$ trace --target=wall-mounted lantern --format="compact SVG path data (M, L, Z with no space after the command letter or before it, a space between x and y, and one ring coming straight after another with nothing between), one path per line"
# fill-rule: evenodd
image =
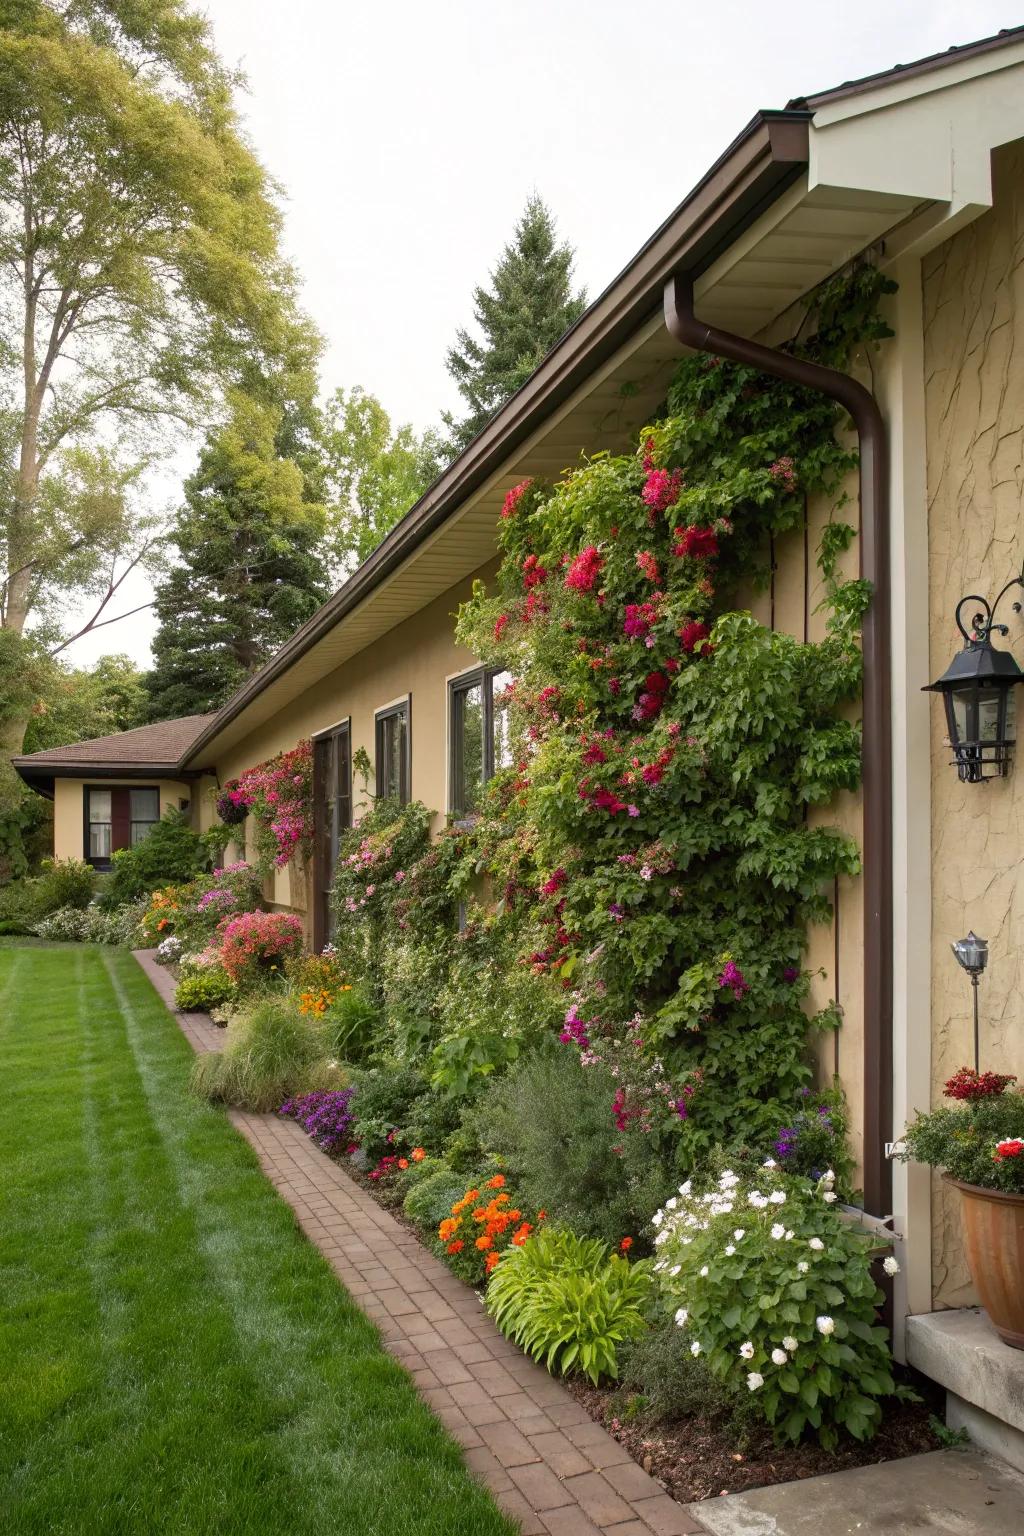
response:
M979 937L971 930L966 938L953 942L951 946L958 963L971 978L973 994L974 1048L975 1073L980 1070L978 987L980 977L986 968L988 956L988 944L986 940Z
M991 634L1008 635L1008 626L994 622L997 608L1011 588L1024 585L1024 572L1006 584L991 606L985 598L972 594L962 598L956 608L956 624L964 638L964 646L941 677L923 690L938 692L943 696L949 736L960 781L974 783L1007 775L1015 738L1015 710L1014 687L1024 681L1024 675L1011 653L992 646ZM968 631L961 620L961 611L969 604L979 604ZM1012 605L1015 612L1020 613L1022 605L1019 601Z

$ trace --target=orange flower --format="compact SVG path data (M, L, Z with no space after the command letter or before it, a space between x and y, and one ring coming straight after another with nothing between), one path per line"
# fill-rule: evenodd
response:
M492 1252L487 1255L485 1262L486 1273L490 1274L497 1266L500 1261L500 1254Z
M540 1209L537 1214L537 1221L539 1222L544 1221L547 1217L547 1213L545 1209Z
M409 1161L405 1158L399 1158L398 1164L399 1169L405 1171L409 1166Z
M439 1236L442 1241L449 1239L458 1229L459 1223L451 1217L442 1221L439 1227Z
M524 1221L513 1235L511 1241L513 1245L520 1247L524 1245L533 1229L530 1223Z
M446 1251L450 1254L455 1254L461 1251L465 1244L460 1240L456 1239L448 1243Z
M487 1211L483 1208L477 1208L473 1213L473 1219L478 1222L483 1222L487 1220Z
M479 1250L484 1251L492 1247L492 1238L484 1233L475 1240L475 1245Z
M627 1236L623 1238L620 1244L620 1250L626 1254L633 1245L633 1239Z
M520 1221L522 1214L519 1209L512 1209L507 1212L508 1219L511 1221Z
M412 1150L411 1155L412 1162L420 1162L425 1159L426 1155L425 1149L420 1145Z
M500 1189L504 1187L505 1183L505 1177L501 1174L496 1174L491 1180L487 1181L486 1187L492 1189Z

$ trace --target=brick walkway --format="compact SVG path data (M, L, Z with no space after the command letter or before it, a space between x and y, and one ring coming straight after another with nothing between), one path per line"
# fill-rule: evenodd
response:
M315 1145L295 1123L270 1116L231 1111L231 1119L252 1144L267 1175L292 1206L304 1233L319 1247L362 1310L376 1322L388 1350L405 1364L426 1401L463 1447L467 1464L491 1491L499 1505L519 1522L524 1536L683 1536L706 1532L555 1380L500 1335L472 1289L462 1283L410 1233ZM196 1051L220 1050L224 1035L202 1014L175 1015ZM163 999L173 1011L173 981L147 950L135 956Z

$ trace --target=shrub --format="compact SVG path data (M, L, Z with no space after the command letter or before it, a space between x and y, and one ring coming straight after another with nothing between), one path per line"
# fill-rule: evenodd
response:
M51 941L64 942L84 942L86 938L87 913L76 907L65 907L56 910L33 924L33 931L40 937Z
M242 987L250 985L272 972L282 971L286 957L294 956L300 951L303 940L303 920L292 914L259 911L243 913L223 920L219 927L219 948L221 963L234 983Z
M452 1206L456 1203L464 1189L464 1180L447 1166L434 1164L426 1175L415 1182L404 1198L403 1207L405 1214L419 1226L433 1234L443 1220L450 1216Z
M688 1420L709 1421L727 1414L734 1418L746 1404L715 1377L703 1356L692 1354L688 1335L669 1319L625 1343L620 1353L620 1378L623 1388L635 1396L629 1407L654 1423Z
M374 996L380 998L382 990L382 957L385 949L384 934L398 924L395 911L408 869L429 847L430 812L418 801L402 807L396 801L381 800L361 822L340 841L331 901L339 920L335 941L345 969L366 980Z
M299 1000L300 1012L309 1017L322 1017L338 993L350 987L334 948L329 947L319 954L300 954L286 960L285 973L291 988Z
M552 1228L540 1231L520 1248L500 1259L488 1288L486 1304L501 1330L550 1370L563 1373L579 1367L595 1384L601 1376L618 1376L617 1345L646 1331L644 1311L652 1290L648 1261L632 1263L597 1240L581 1237L569 1230Z
M90 865L82 861L71 858L63 860L44 860L41 875L31 883L31 905L37 917L42 918L61 908L85 909L91 902L96 884L96 873Z
M540 1216L529 1222L505 1188L506 1180L504 1174L496 1173L470 1187L450 1208L450 1215L438 1224L437 1241L440 1254L457 1275L473 1284L482 1284L497 1265L502 1254L509 1248L522 1246L534 1231Z
M362 991L348 986L338 990L320 1020L321 1033L328 1053L333 1058L359 1064L366 1062L374 1053L382 1025L380 1013Z
M827 1169L833 1169L837 1189L843 1195L850 1195L854 1164L848 1148L846 1105L841 1089L837 1088L816 1095L807 1087L800 1094L801 1106L795 1114L788 1116L786 1125L779 1129L772 1146L772 1154L784 1172L804 1175L816 1183Z
M103 900L108 908L135 901L166 884L188 882L201 871L206 861L206 856L197 834L190 825L187 813L170 809L142 841L132 848L119 850L113 854L111 875Z
M182 975L175 990L175 1007L183 1011L208 1011L232 999L237 994L234 984L223 967L213 966Z
M969 1068L962 1068L946 1083L945 1096L960 1102L920 1115L905 1131L897 1154L902 1161L912 1160L943 1168L956 1180L984 1188L1024 1195L1024 1093L1010 1087L1017 1079L993 1073L978 1074Z
M278 1110L279 1116L296 1120L320 1149L330 1154L344 1152L353 1142L354 1116L350 1107L355 1088L350 1087L331 1091L317 1091L286 1100Z
M186 950L199 951L214 938L221 923L226 917L259 909L262 897L262 885L258 872L244 862L238 862L181 884L158 889L150 893L142 922L143 931L147 942L157 943L173 934Z
M504 952L500 944L481 954L476 945L467 942L453 963L447 982L436 999L440 1036L431 1056L431 1079L436 1085L457 1093L465 1093L472 1082L502 1071L549 1035L564 1010L564 1000L524 967L514 964L512 955Z
M134 906L127 906L108 913L94 906L83 910L76 907L63 907L34 924L34 932L40 937L55 941L87 942L111 945L128 945L134 943L138 935L139 909Z
M394 1149L395 1136L413 1119L413 1107L428 1091L428 1085L420 1074L411 1069L397 1069L390 1067L371 1067L359 1072L356 1079L358 1094L355 1102L357 1137L368 1161L372 1163ZM403 1145L409 1138L402 1134Z
M546 1207L576 1230L617 1245L623 1236L643 1233L652 1211L673 1186L672 1150L657 1133L619 1132L613 1114L617 1082L605 1065L582 1066L575 1050L555 1044L551 1049L525 1058L486 1090L475 1118L481 1142L488 1150L506 1161L526 1202Z
M322 1054L320 1043L310 1025L298 1015L293 1003L288 999L263 998L241 1011L230 1021L224 1050L197 1058L191 1081L199 1094L212 1100L256 1111L276 1110L286 1099L313 1088L312 1076Z
M845 1222L828 1203L834 1196L827 1176L816 1187L767 1165L740 1175L727 1168L703 1191L688 1180L655 1216L658 1284L663 1306L688 1333L692 1353L704 1356L712 1373L727 1386L748 1389L753 1406L781 1440L797 1441L810 1426L827 1448L835 1447L841 1428L863 1441L875 1433L881 1418L879 1399L895 1392L886 1330L877 1324L876 1309L883 1298L871 1273L871 1238Z

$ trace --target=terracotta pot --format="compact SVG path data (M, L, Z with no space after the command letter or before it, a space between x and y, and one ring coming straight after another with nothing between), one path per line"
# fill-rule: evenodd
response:
M1004 1342L1017 1349L1024 1349L1024 1196L974 1186L945 1175L945 1180L960 1191L965 1251L972 1279L991 1322Z

